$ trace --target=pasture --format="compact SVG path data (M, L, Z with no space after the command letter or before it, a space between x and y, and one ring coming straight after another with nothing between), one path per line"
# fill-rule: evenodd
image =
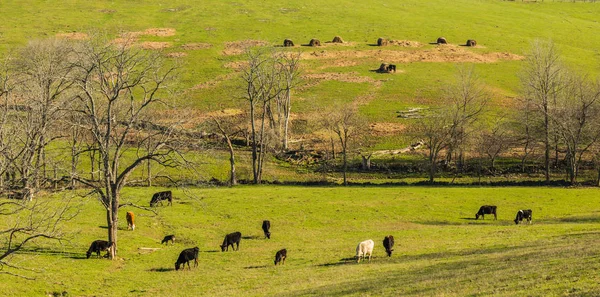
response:
M124 206L120 211L119 260L85 259L85 252L93 240L106 238L106 215L98 201L91 198L76 198L75 203L82 213L63 228L70 239L62 245L39 241L36 248L16 255L12 263L39 269L36 282L3 275L0 290L4 296L39 296L65 291L71 296L444 296L594 296L600 294L600 238L600 219L597 189L531 188L345 187L242 186L234 188L173 189L173 206L157 207L158 214ZM181 271L174 271L174 264L181 250L196 246L200 248L199 267ZM124 201L147 206L153 193L163 188L127 188L123 192ZM354 259L356 244L367 239L374 239L375 247L371 262L356 264ZM240 230L243 236L239 251L221 252L219 247L225 234ZM491 216L475 221L474 215L482 204L498 205L498 221ZM515 225L513 221L518 209L533 209L533 224ZM392 234L397 242L392 257L388 258L382 245L383 237ZM126 231L125 214L128 210L136 213L136 231ZM284 265L273 266L275 252L287 247L288 257ZM264 239L261 223L266 219L271 221L271 240ZM174 246L159 245L166 234L176 234ZM63 192L43 199L60 199L72 193Z

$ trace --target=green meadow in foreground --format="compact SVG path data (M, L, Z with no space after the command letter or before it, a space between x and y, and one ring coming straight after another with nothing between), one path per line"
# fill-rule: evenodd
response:
M357 187L242 186L234 188L219 188L175 190L173 206L157 207L158 214L127 207L120 209L119 259L113 261L84 257L92 240L107 238L105 212L96 200L77 198L75 202L81 209L79 216L64 228L71 240L62 244L44 242L37 248L17 255L11 260L16 264L41 270L34 282L3 275L0 287L3 296L38 296L66 291L71 296L344 296L518 296L597 296L600 292L600 237L598 189L519 188ZM174 265L180 251L195 246L200 248L199 267L175 272ZM367 238L376 241L372 261L357 264L354 258L356 245ZM125 188L123 199L146 206L155 188ZM239 251L221 252L219 247L225 234L240 230L243 237ZM498 221L491 216L475 221L474 215L482 204L498 205ZM517 211L526 208L533 209L533 224L516 225L512 222ZM392 258L386 256L381 240L390 233L397 240ZM288 258L283 266L273 266L275 251L287 247ZM126 231L125 211L136 212L136 231ZM272 240L263 239L261 224L266 219L271 221ZM160 240L167 234L176 234L175 246L160 246ZM49 199L64 199L59 195Z

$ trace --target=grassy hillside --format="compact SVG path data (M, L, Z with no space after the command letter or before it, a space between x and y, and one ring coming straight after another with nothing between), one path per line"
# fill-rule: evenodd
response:
M72 239L63 246L49 243L34 251L16 256L12 262L41 269L35 282L4 276L0 289L5 296L31 296L66 291L71 296L229 296L242 294L252 296L399 296L558 296L594 296L599 294L599 218L597 208L598 189L505 188L353 187L348 188L306 187L271 187L174 190L174 206L158 207L159 215L125 207L121 211L119 260L85 259L85 252L92 240L106 238L105 215L99 203L93 199L79 200L82 213L65 228ZM174 271L174 263L183 248L200 247L199 267L183 271ZM370 238L375 241L374 257L370 263L356 264L353 258L357 242ZM123 199L147 206L152 193L161 189L143 188L126 188ZM224 235L239 230L243 236L239 251L222 253L218 247ZM482 203L498 205L498 221L488 217L475 221L474 214ZM533 209L533 224L516 225L512 222L517 209ZM396 238L396 248L391 258L386 257L381 241L390 234ZM274 253L281 248L288 248L288 259L284 266L273 266ZM126 231L125 212L133 210L136 215L136 231ZM272 240L263 239L261 223L265 218L272 221ZM160 240L166 234L176 234L175 246L160 246Z

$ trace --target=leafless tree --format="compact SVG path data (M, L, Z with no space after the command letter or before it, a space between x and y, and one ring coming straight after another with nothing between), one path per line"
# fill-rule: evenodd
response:
M159 54L147 52L128 44L117 45L99 41L94 39L83 44L79 51L76 86L78 91L76 112L84 118L83 126L91 132L89 147L97 149L99 161L99 180L88 179L81 173L76 180L94 189L106 210L108 229L108 240L111 245L110 256L113 260L117 254L117 237L119 208L123 205L120 194L130 175L136 168L149 159L165 166L176 166L177 150L173 144L174 126L161 126L149 120L148 111L157 104L166 103L164 99L168 97L167 89L175 74L175 66L163 64ZM131 157L125 158L126 153Z
M49 40L32 41L25 47L16 52L15 58L11 62L10 69L14 84L13 94L3 97L4 112L11 120L3 126L11 140L5 139L8 146L4 153L5 160L9 161L11 170L19 172L19 179L18 184L12 186L22 189L22 195L24 199L30 201L37 190L44 181L46 168L46 148L53 140L68 136L60 131L59 123L72 99L71 87L73 83L72 77L74 70L73 64L74 54L72 45L64 40L48 39Z
M300 53L285 53L281 52L275 56L280 72L280 81L282 91L277 94L275 102L277 112L276 114L275 123L278 137L284 150L288 149L289 122L291 113L292 103L291 99L293 90L300 82L300 68L301 62L300 57Z
M539 113L539 117L543 125L543 134L541 139L544 144L544 157L545 177L547 183L550 179L550 152L551 148L550 135L552 129L550 115L552 106L555 104L557 97L563 87L563 78L565 69L560 61L558 52L553 43L549 41L536 40L532 43L530 51L526 56L525 63L521 76L521 83L523 87L523 95L526 100L529 100L537 106Z
M457 155L456 161L458 169L461 170L464 162L464 150L474 124L485 109L490 98L489 94L484 90L483 86L474 72L473 68L460 67L458 70L456 80L446 92L449 98L448 103L449 111L452 117L452 123L450 129L451 138L448 147L447 162L449 163L453 153Z
M342 156L343 178L343 184L348 185L347 179L348 159L348 154L353 145L358 145L356 141L359 137L364 136L366 124L366 122L358 113L356 107L349 105L340 105L342 106L337 106L322 116L323 120L323 125L330 131L334 133L340 144Z
M272 123L268 123L269 119L271 102L275 98L279 97L283 90L280 81L281 76L280 69L272 52L263 50L248 50L246 54L248 64L242 68L241 81L242 79L243 93L242 98L248 103L250 124L251 128L250 135L252 158L253 182L258 185L262 181L263 165L267 151L268 151L271 132L268 128L272 127Z
M504 117L501 116L497 118L489 129L481 128L479 134L477 145L480 151L487 156L490 162L490 169L495 172L495 162L498 156L509 148L511 144L511 138L509 135L508 123Z
M0 274L10 275L30 279L30 280L35 278L22 272L26 272L37 271L31 267L23 267L16 264L11 261L14 254L30 246L34 246L41 240L52 240L60 242L64 240L66 235L61 229L63 223L72 219L78 214L78 210L72 206L71 199L62 199L59 201L52 201L49 199L37 199L29 203L24 203L9 201L0 202L0 219L3 223L0 228L0 235L4 243L0 250Z
M241 135L244 129L245 129L244 125L245 117L241 116L234 116L236 115L225 118L212 117L212 120L215 125L218 132L223 138L228 147L230 158L230 172L229 185L233 186L237 185L236 167L235 160L235 151L233 145L232 138L237 135Z
M447 149L450 144L452 139L453 119L453 114L446 108L441 108L436 110L429 115L423 118L420 124L415 127L415 134L421 139L423 139L428 149L428 167L429 182L433 183L437 169L437 165L440 154L443 150Z
M565 85L558 97L557 104L550 117L558 134L566 148L567 173L571 184L576 184L579 172L579 165L591 146L594 145L600 136L600 84L596 83L591 83L585 76L572 76Z
M514 115L514 120L515 124L513 129L515 132L515 145L518 145L522 147L523 151L521 158L521 171L525 173L525 167L527 160L534 152L537 146L539 137L537 136L542 135L543 126L541 126L541 122L537 121L537 111L538 113L537 105L534 104L530 98L521 98L518 103L517 110Z

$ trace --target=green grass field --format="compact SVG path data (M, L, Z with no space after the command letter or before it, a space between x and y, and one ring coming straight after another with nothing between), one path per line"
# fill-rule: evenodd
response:
M242 186L237 188L175 189L173 206L158 207L159 215L124 207L120 212L119 259L112 261L104 259L85 259L85 252L92 240L106 238L106 223L104 209L93 198L75 200L83 212L64 228L71 240L62 245L39 241L39 248L14 256L13 263L38 269L40 273L25 272L38 278L34 282L4 275L0 287L3 296L35 296L66 291L71 296L232 296L241 294L251 296L382 296L597 296L600 292L599 284L600 220L597 204L598 189L525 188L329 187ZM174 263L182 249L196 246L200 248L199 267L175 272ZM357 243L368 238L375 241L374 257L370 263L356 264L353 258ZM125 188L123 196L126 201L146 205L156 188ZM239 230L243 236L239 251L221 253L219 247L224 235ZM488 217L475 221L474 214L482 204L498 205L498 221ZM512 222L517 209L532 208L533 224L516 225ZM381 242L389 233L396 238L394 256L387 258ZM288 258L284 266L274 267L273 262L275 251L287 247ZM136 231L126 231L125 211L136 212ZM262 239L261 221L268 218L272 225L272 240ZM160 246L160 240L169 233L178 236L174 246ZM61 199L62 193L51 199ZM159 248L154 251L140 248Z

